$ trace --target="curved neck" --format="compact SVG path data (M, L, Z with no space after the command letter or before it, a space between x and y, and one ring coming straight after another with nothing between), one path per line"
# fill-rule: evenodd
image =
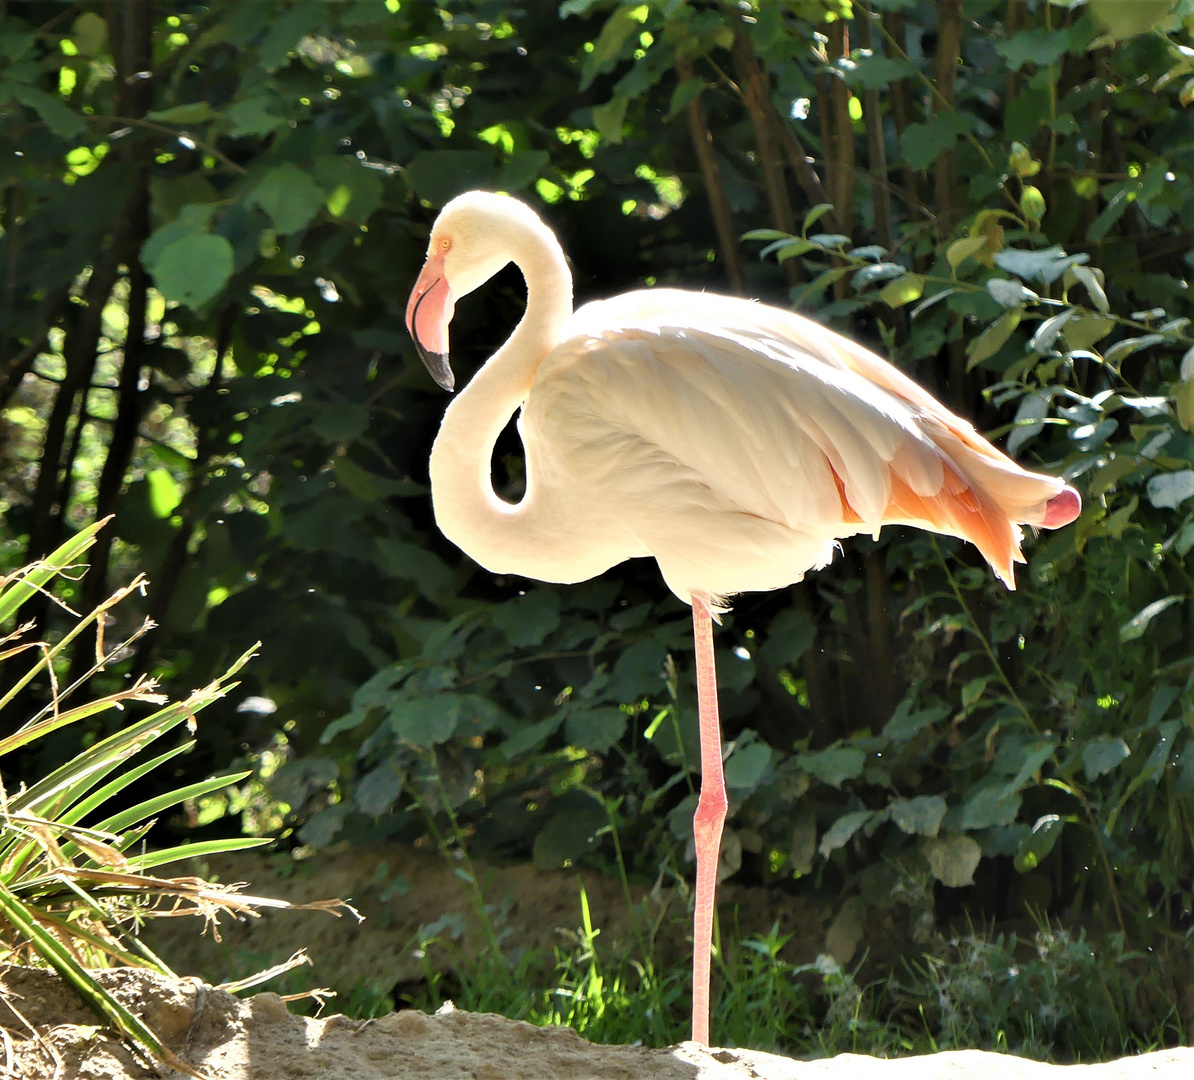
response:
M543 537L534 517L541 506L532 485L529 461L527 493L519 504L507 504L493 492L490 462L497 437L527 397L537 369L544 356L560 341L563 328L572 311L572 280L560 246L546 226L521 230L511 260L520 268L527 286L527 304L523 318L504 345L493 355L446 409L431 455L430 470L435 516L442 532L478 562L495 572L531 575L536 567L543 569Z

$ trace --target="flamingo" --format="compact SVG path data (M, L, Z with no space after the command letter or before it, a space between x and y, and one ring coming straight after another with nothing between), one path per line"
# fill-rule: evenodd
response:
M522 271L527 291L526 312L508 339L449 404L431 451L429 471L436 522L444 535L487 570L558 583L586 581L628 558L652 556L670 590L693 610L702 780L693 824L697 870L694 909L692 1039L708 1046L711 935L720 840L727 811L711 626L734 593L779 589L828 564L841 539L897 522L971 540L1010 590L1014 587L1014 563L1023 561L1020 525L1059 528L1079 515L1080 496L1060 479L1022 469L892 365L848 339L795 313L737 298L665 288L634 291L572 310L572 279L557 237L527 205L506 195L473 190L446 203L432 228L426 261L409 299L405 320L425 367L443 390L455 389L447 346L454 304L512 262ZM491 486L491 457L496 438L517 410L526 463L526 491L517 505L501 500Z

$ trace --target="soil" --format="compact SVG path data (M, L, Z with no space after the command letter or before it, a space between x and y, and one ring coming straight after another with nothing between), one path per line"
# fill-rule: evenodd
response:
M191 1070L212 1080L595 1080L853 1080L1019 1080L1077 1080L1178 1080L1194 1073L1194 1049L1169 1050L1102 1065L1059 1067L977 1050L887 1061L853 1055L801 1063L767 1054L738 1050L707 1050L689 1042L665 1049L591 1045L567 1027L545 1029L493 1015L444 1010L433 1016L409 1009L364 1022L337 1015L322 1019L293 1015L278 995L264 992L246 1001L192 979L172 980L156 974L124 969L101 973L101 982L144 1019ZM141 1059L93 1023L93 1018L61 981L48 972L9 967L0 969L0 1027L5 1031L3 1076L32 1080L182 1080L186 1073Z
M743 1050L707 1050L687 1042L668 1049L593 1046L569 1029L541 1029L497 1016L444 1009L434 1016L408 1009L363 1022L336 1015L319 1018L295 1015L275 992L240 999L185 972L203 972L208 979L240 976L285 959L303 945L315 959L315 969L301 968L303 986L334 985L344 993L363 985L401 1000L402 988L425 980L427 964L443 970L449 959L441 949L420 959L412 945L420 928L448 914L460 948L469 949L480 932L474 918L475 895L457 868L432 853L391 848L334 854L298 864L245 853L197 868L227 880L253 881L252 892L300 901L350 896L367 921L312 912L281 912L223 927L220 938L198 935L194 919L161 920L148 937L179 978L132 970L107 971L96 976L190 1068L213 1080L541 1080L568 1077L620 1080L840 1080L874 1076L880 1080L1060 1080L1060 1068L975 1050L888 1061L849 1055L806 1063ZM185 1073L139 1056L104 1029L65 984L49 972L0 965L0 1080L179 1080ZM576 871L545 874L530 867L476 868L492 918L506 948L550 948L559 942L559 929L580 923L579 885L583 882L595 923L612 946L636 933L636 917L670 928L658 941L659 958L683 962L684 902L659 890L632 889L633 913L619 883ZM790 958L800 961L831 950L845 963L856 950L892 947L907 930L892 913L825 908L784 898L773 891L723 888L723 917L736 903L744 933L778 928L793 935ZM1194 1048L1147 1054L1112 1064L1068 1067L1065 1080L1151 1080L1194 1076Z

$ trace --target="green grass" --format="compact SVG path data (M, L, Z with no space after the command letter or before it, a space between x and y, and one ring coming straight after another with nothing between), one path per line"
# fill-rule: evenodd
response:
M1095 946L1082 933L1040 918L1031 937L978 931L948 936L935 929L928 878L906 881L903 893L924 944L900 969L868 981L826 956L799 966L783 956L786 939L774 928L766 935L741 936L730 931L736 918L715 933L712 1039L715 1045L747 1047L803 1058L819 1058L847 1052L887 1057L960 1049L985 1049L1059 1063L1096 1062L1189 1042L1176 1001L1179 992L1173 974L1194 941L1194 929L1170 942L1171 955L1127 952L1122 935L1109 934ZM505 946L502 908L488 905L457 822L449 810L447 835L428 823L444 855L472 888L471 922L482 929L483 948L465 948L465 913L449 913L424 928L410 947L423 964L424 984L398 1004L434 1012L450 999L458 1009L496 1013L539 1025L567 1024L595 1043L665 1046L689 1037L690 967L660 960L661 927L632 906L637 922L633 943L619 948L600 948L600 928L593 925L583 883L578 888L579 925L549 957ZM346 996L366 1017L390 1007L391 998L358 986ZM434 945L449 957L447 970L429 960ZM629 904L630 891L620 848L615 842L624 890Z
M1030 939L973 932L954 939L938 938L900 972L866 983L825 956L806 966L783 959L784 937L776 933L723 940L715 958L713 1042L811 1058L849 1052L886 1057L974 1047L1055 1062L1094 1062L1187 1042L1160 960L1126 953L1113 935L1097 949L1063 927L1043 923ZM660 967L653 950L611 953L598 948L600 929L592 925L583 886L579 890L580 927L550 956L504 950L492 908L472 913L490 922L488 946L476 951L464 947L463 915L455 912L426 927L411 947L424 962L423 987L398 1004L433 1012L450 999L458 1009L496 1013L538 1025L568 1024L593 1042L663 1046L688 1038L690 973L686 966ZM367 1017L392 1006L392 999L358 986L336 1007ZM428 958L433 945L447 951L449 969L434 968Z

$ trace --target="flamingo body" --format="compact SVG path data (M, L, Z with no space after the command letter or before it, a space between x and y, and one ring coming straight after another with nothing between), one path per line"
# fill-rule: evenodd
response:
M571 309L571 279L556 237L527 206L506 196L471 191L446 205L432 229L428 258L408 303L407 324L431 373L446 389L454 386L447 360L448 327L456 300L514 260L529 287L526 314L511 336L447 408L429 463L436 518L443 532L483 567L563 584L585 580L628 558L653 556L672 592L693 606L698 649L703 784L695 825L698 862L694 1038L707 1042L708 944L717 850L725 808L708 619L735 593L779 588L830 562L840 539L898 522L964 538L975 544L1010 589L1021 554L1021 525L1056 527L1076 518L1081 501L1060 479L1022 469L888 362L822 325L787 311L730 297L670 289L642 290ZM527 492L518 504L505 503L491 489L490 463L494 441L518 409L527 467Z

